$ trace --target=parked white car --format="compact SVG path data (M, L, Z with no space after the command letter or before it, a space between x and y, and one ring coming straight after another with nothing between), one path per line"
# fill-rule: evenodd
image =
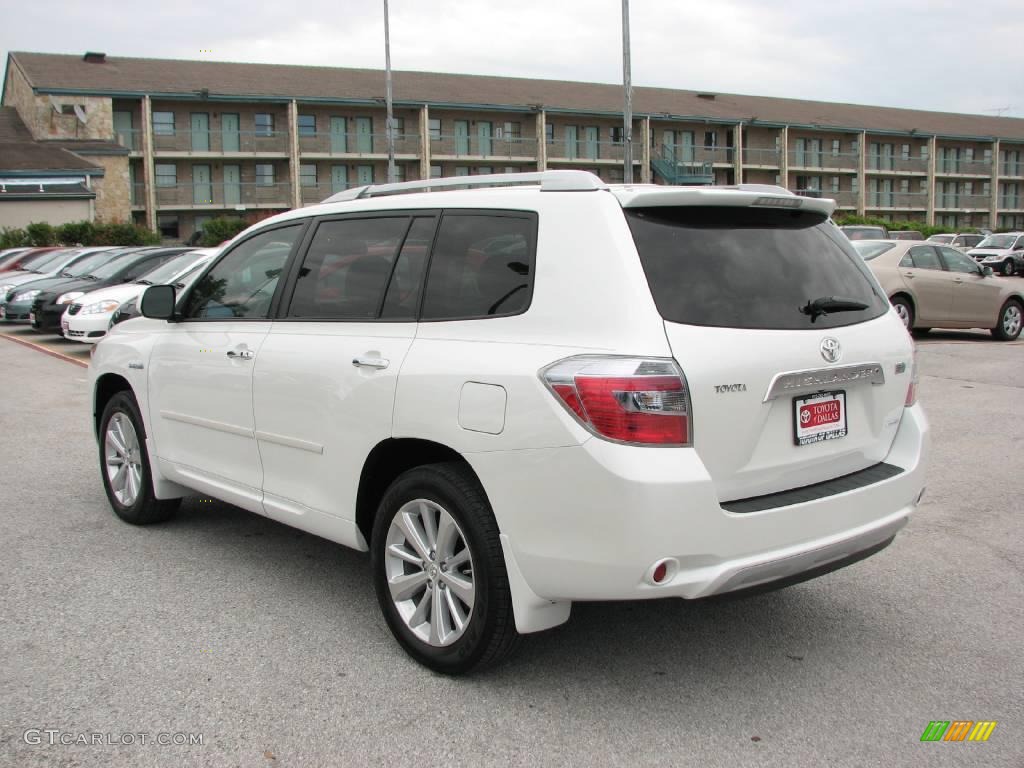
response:
M208 495L370 554L372 574L384 618L400 644L419 662L450 675L484 667L506 656L520 636L564 623L574 601L701 597L784 585L842 567L888 546L924 493L927 422L917 399L913 342L862 259L828 218L835 203L762 186L732 188L607 185L589 172L558 171L424 181L349 190L323 203L271 217L236 237L179 300L172 286L151 286L140 299L143 317L115 326L91 357L90 378L102 482L115 514L139 525L167 519L185 494Z
M98 253L114 250L114 247L103 247L68 248L55 250L51 260L33 270L16 273L0 277L0 296L4 295L14 288L22 284L60 275L76 265L85 263L94 264L95 260L85 261L85 257Z
M968 255L984 266L989 267L1005 276L1009 276L1024 272L1024 233L1015 232L989 235L974 248L968 251Z
M106 336L112 315L122 303L138 297L148 286L174 283L190 271L209 262L219 249L198 249L181 253L142 276L134 282L105 288L85 294L70 304L61 317L61 330L64 337L70 340L92 344L96 343Z

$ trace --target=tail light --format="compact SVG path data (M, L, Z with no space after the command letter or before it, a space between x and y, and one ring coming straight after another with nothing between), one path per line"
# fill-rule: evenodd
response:
M589 431L605 439L632 444L685 446L693 444L688 391L683 373L674 360L658 358L579 356L560 361L540 371L541 378L566 409Z
M918 371L917 351L915 347L913 354L913 358L911 366L911 375L905 400L905 407L911 407L916 403L917 397Z

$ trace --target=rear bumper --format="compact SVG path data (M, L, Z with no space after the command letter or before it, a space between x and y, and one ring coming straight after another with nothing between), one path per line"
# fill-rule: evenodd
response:
M482 480L523 580L538 597L553 601L643 599L667 597L700 598L819 575L881 550L907 522L923 491L928 425L919 405L906 410L886 462L903 471L874 483L798 503L738 514L720 506L712 482L693 449L652 449L621 446L594 439L581 446L543 450L471 454L466 456ZM669 562L669 578L657 585L650 576L657 562Z

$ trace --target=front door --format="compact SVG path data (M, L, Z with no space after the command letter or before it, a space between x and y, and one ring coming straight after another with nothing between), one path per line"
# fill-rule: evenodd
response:
M240 166L235 164L224 164L223 169L224 199L224 205L232 206L241 204L241 195Z
M200 152L208 152L210 148L209 135L209 115L206 113L191 113L191 147L193 151Z
M240 151L240 119L238 114L234 113L221 113L222 142L222 148L224 152L236 152Z
M372 185L374 180L373 166L369 165L359 165L357 168L357 174L358 186Z
M347 120L343 117L331 117L329 130L330 138L330 149L331 153L341 154L347 152Z
M489 156L493 154L492 149L492 132L493 130L492 123L488 121L478 121L477 125L478 133L479 147L478 154L485 156Z
M270 310L279 277L306 224L299 223L264 231L234 245L184 297L181 322L167 323L155 337L148 366L150 422L162 469L170 478L253 511L262 512L260 487L263 473L254 431L252 395L252 370L271 325Z
M113 123L116 139L124 147L130 150L135 150L133 124L133 117L131 111L113 111Z
M469 145L469 125L468 121L462 120L454 120L455 146L455 153L458 157L470 154Z
M589 126L584 128L585 144L585 158L595 160L599 158L599 128L595 126Z
M576 126L565 126L565 157L569 159L576 159L578 155L578 130Z
M255 433L264 469L264 506L267 515L351 546L363 545L355 524L355 502L362 466L374 446L392 436L392 412L399 371L416 333L415 310L427 248L434 233L436 216L398 214L322 221L311 239L288 308L268 334L255 365L254 382Z
M983 276L981 267L970 257L953 247L941 246L938 249L952 277L952 306L951 319L956 322L975 323L982 327L993 327L997 321L997 315L1000 308L999 299L1001 288L999 280Z
M348 167L344 165L333 165L331 168L331 184L332 194L344 191L348 188Z
M931 322L937 323L948 319L952 304L953 288L952 275L945 270L934 247L921 245L911 248L900 264L899 271L906 285L914 294L916 316L920 326Z
M208 205L213 204L210 165L192 165L193 195L193 203L199 205Z
M363 154L373 153L372 118L366 117L355 117L356 127L356 132L357 152Z

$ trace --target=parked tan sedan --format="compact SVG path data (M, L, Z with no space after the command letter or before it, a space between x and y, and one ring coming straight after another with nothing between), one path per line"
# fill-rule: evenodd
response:
M906 326L916 333L923 333L933 328L988 328L996 339L1010 341L1016 339L1021 332L1024 319L1024 297L1019 280L1007 280L993 276L991 268L985 268L955 248L927 242L884 240L865 240L852 243L881 284L889 299Z

